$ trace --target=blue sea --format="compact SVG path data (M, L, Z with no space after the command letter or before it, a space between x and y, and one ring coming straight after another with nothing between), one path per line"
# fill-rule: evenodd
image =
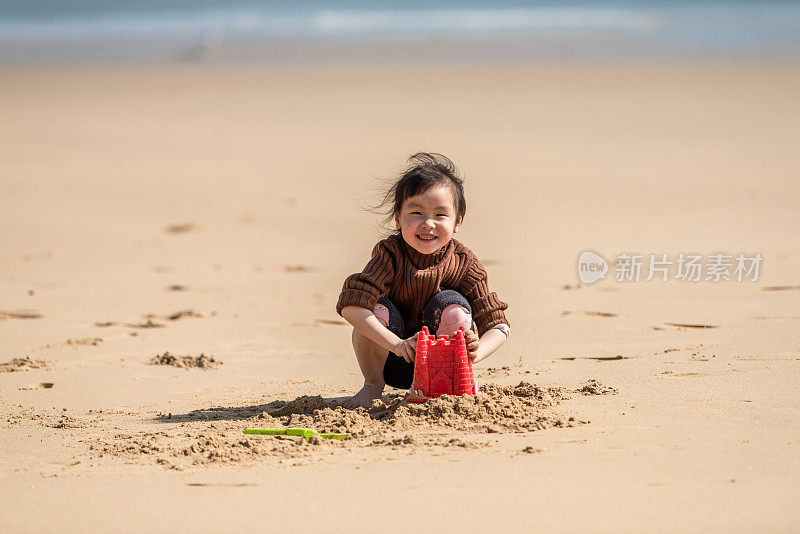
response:
M0 63L61 63L90 62L135 63L216 62L421 64L434 62L461 63L549 60L659 60L663 59L796 60L800 57L800 1L614 1L517 2L433 1L429 2L363 1L335 2L308 1L196 0L26 0L18 1L0 0Z

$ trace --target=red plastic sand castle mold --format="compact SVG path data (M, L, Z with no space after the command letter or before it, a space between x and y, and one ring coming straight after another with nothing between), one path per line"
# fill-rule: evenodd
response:
M468 358L463 327L451 337L441 336L438 339L430 334L427 327L423 327L417 340L413 384L406 400L413 402L421 402L444 395L476 395L475 384L471 363Z

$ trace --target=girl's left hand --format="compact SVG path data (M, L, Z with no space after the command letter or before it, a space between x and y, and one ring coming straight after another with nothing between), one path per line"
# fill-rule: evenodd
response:
M474 331L470 330L466 330L464 334L468 355L470 362L474 362L477 355L477 351L479 346L479 337Z

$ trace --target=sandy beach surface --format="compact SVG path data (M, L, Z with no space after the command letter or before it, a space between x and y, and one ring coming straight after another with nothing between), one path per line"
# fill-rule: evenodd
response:
M351 532L534 530L553 532L798 532L800 489L800 209L800 67L795 64L589 64L411 69L349 69L3 67L0 71L0 256L0 530L7 532L217 532L313 528ZM447 399L413 409L392 389L371 412L347 413L333 405L360 388L361 378L350 344L351 329L333 309L344 277L362 268L380 234L377 217L362 208L408 155L423 149L452 157L466 177L468 213L459 238L486 263L492 288L508 303L512 335L500 351L474 369L485 390L475 402ZM605 281L581 288L576 278L576 256L589 248L612 260L619 254L762 254L758 281ZM242 434L244 426L310 426L352 432L351 440L315 442Z

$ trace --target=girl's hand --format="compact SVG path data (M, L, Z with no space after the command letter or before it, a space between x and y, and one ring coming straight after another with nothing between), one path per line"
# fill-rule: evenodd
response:
M474 363L475 358L476 358L479 345L479 337L474 331L470 330L466 330L464 333L465 340L469 358L471 363Z
M416 348L417 339L420 333L416 333L415 335L407 339L400 341L392 350L393 353L409 362L414 361Z

